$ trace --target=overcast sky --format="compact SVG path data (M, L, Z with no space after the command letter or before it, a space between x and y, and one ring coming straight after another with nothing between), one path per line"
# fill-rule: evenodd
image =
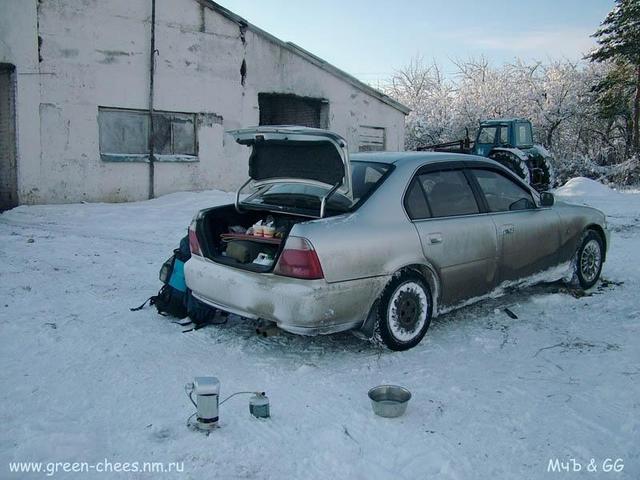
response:
M252 23L286 41L291 41L364 81L375 84L378 80L387 78L397 69L409 63L413 57L420 55L429 60L434 58L448 71L454 71L450 59L462 59L483 54L496 64L509 61L516 57L544 60L548 58L563 57L578 59L595 44L590 37L613 5L613 0L398 0L394 2L378 0L217 0L220 4L242 16Z

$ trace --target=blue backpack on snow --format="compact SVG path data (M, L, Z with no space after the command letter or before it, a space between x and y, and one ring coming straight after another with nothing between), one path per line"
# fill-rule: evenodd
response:
M183 319L189 316L193 323L198 324L210 323L215 316L216 310L194 298L186 285L184 273L184 266L191 256L188 235L181 239L179 248L175 249L172 256L164 262L159 273L159 278L163 285L157 295L150 298L138 307L129 310L134 311L140 310L148 303L155 306L159 314Z

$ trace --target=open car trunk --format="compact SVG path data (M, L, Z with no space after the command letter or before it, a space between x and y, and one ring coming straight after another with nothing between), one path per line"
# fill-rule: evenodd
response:
M240 144L251 148L249 160L249 180L236 192L236 204L213 208L201 212L196 222L196 232L203 255L213 261L235 267L258 272L270 272L275 267L291 229L297 223L309 220L309 214L304 216L286 212L291 208L309 209L308 203L317 204L316 211L311 213L312 219L334 213L329 205L340 194L346 201L346 210L353 202L351 169L346 141L337 134L324 130L294 126L261 126L227 132ZM240 190L249 183L255 192L265 193L263 200L269 195L272 200L253 209L247 204L240 204ZM252 230L258 224L270 226L269 235L257 235ZM282 185L295 185L299 190L278 191Z
M196 229L203 255L213 261L235 267L257 272L268 272L273 270L286 239L295 224L309 220L309 218L283 213L276 213L265 211L243 210L240 214L232 204L209 209L201 213ZM259 221L263 223L272 222L275 229L274 237L256 236L249 229ZM256 262L260 256L260 261Z
M237 191L236 204L243 187L250 183L254 191L265 186L286 183L297 183L327 188L327 192L321 200L318 216L323 217L327 198L337 192L353 202L351 171L347 143L342 137L330 131L305 127L289 126L261 126L226 132L235 137L237 143L252 148L249 160L249 180Z

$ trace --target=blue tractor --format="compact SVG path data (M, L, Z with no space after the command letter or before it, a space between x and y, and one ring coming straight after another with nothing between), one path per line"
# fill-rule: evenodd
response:
M555 178L551 155L543 146L534 144L531 122L525 119L513 118L481 121L475 141L471 142L468 136L463 140L439 144L420 146L418 150L444 151L471 154L487 157L497 161L511 170L540 192L548 190L555 186Z

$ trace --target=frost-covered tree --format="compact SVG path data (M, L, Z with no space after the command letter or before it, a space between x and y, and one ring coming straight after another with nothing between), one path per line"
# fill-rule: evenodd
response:
M516 59L513 63L495 67L484 56L456 62L456 73L446 76L441 74L442 70L435 62L427 63L420 58L414 60L405 68L397 72L385 87L385 92L413 109L407 119L406 148L411 149L426 145L462 140L467 130L473 139L480 121L508 117L520 117L530 119L533 125L537 143L543 144L552 151L561 178L583 175L615 181L635 181L635 175L627 175L633 166L629 159L628 136L631 131L631 106L625 99L635 83L629 84L629 70L611 62L574 62L567 60L550 60L546 62L527 62ZM604 86L608 80L617 87ZM625 83L619 80L626 77Z
M437 143L444 137L451 135L455 119L451 106L455 100L455 93L450 82L446 81L442 74L439 66L434 62L427 64L420 56L411 61L408 66L398 71L391 79L389 84L384 88L389 94L412 109L407 120L407 148L413 149L422 144Z
M495 118L517 116L520 110L517 100L519 96L518 90L514 90L515 82L510 78L508 69L497 69L491 66L487 59L482 57L455 62L458 70L456 77L457 105L456 111L465 125L476 127L480 121L489 118Z

